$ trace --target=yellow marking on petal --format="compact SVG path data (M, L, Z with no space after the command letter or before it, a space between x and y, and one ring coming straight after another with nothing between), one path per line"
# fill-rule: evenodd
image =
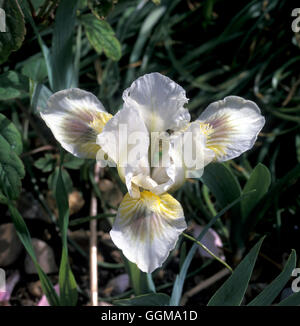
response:
M86 153L91 158L95 156L101 147L96 143L97 135L101 133L106 123L112 118L111 114L104 112L96 112L90 111L86 108L80 108L72 115L67 116L64 120L60 127L60 133L63 137L64 141L75 146L76 146L78 152L82 153Z
M216 155L216 159L220 158L221 156L226 155L226 147L230 144L230 140L231 136L235 133L236 127L232 120L228 114L224 114L218 117L213 120L206 123L201 122L199 123L201 131L206 137L206 147L214 151Z
M149 232L150 240L154 241L155 237L159 237L164 231L162 221L164 220L171 224L179 218L183 217L183 211L179 202L169 194L166 194L159 196L149 191L144 190L140 194L140 198L132 198L127 192L120 206L118 213L124 228L130 224L132 229L132 233L135 240L146 241L147 237L147 232Z
M208 137L209 137L209 135L213 133L213 129L211 125L208 123L206 123L200 122L199 126L202 133Z
M141 192L141 200L144 204L145 205L150 209L156 209L160 204L160 197L157 195L149 191L144 190L144 191Z
M89 124L89 126L95 130L99 133L101 133L102 132L105 125L112 117L112 115L108 113L104 112L99 112L93 119Z

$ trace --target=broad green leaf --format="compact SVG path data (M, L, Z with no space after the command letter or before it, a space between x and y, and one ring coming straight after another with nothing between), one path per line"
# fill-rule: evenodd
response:
M118 61L121 57L121 46L118 40L115 36L115 34L109 23L103 20L97 19L93 14L88 14L81 17L81 20L84 26L87 37L90 43L97 53L101 54L103 50L107 57L113 60Z
M28 78L14 71L8 71L0 76L0 100L8 100L20 97L25 95L28 94L29 90L29 83Z
M223 208L241 195L241 191L240 186L237 180L229 168L227 168L224 164L220 163L213 163L206 166L202 178L203 183L207 185L207 186L216 198L221 208Z
M247 305L250 306L266 306L271 304L281 291L289 280L291 278L292 272L296 265L296 254L295 250L292 250L292 252L286 264L284 269L276 279L270 284L254 299Z
M244 187L243 192L248 192L252 190L256 191L242 200L241 207L243 219L245 220L253 209L261 199L267 192L271 183L271 176L269 171L267 167L260 163L259 163L252 172L250 177Z
M15 199L19 196L21 188L21 180L25 174L24 167L22 162L18 156L22 151L22 144L21 137L19 133L15 127L4 115L0 114L0 189L4 195L10 199Z
M24 246L28 254L29 254L33 261L37 270L41 283L43 291L47 298L50 305L55 306L59 306L59 299L57 295L51 282L47 276L43 271L37 261L34 250L32 244L30 234L28 230L24 220L18 211L16 207L9 203L8 205L15 228L19 238Z
M230 169L223 163L213 163L205 167L204 173L201 179L202 179L203 183L207 186L216 199L219 206L223 208L241 195L241 189L236 177L233 174ZM231 225L230 229L231 235L231 242L232 240L237 247L242 247L243 242L241 230L242 230L242 223L240 215L240 204L234 206L231 211L231 217L230 215Z
M18 155L22 154L23 148L22 139L20 134L19 132L13 123L2 114L0 112L0 140L6 141L12 151L13 150Z
M238 306L241 304L250 280L253 269L261 246L264 239L263 237L250 251L246 256L240 263L236 268L233 273L217 291L212 297L209 301L208 306Z
M79 0L75 0L71 1L67 0L61 0L58 7L55 17L55 21L53 35L52 44L51 63L53 82L53 91L57 91L77 86L77 83L74 65L73 42L76 19L76 11Z
M39 159L35 161L34 166L39 169L43 171L44 172L48 172L52 171L55 167L56 161L57 161L55 157L54 156L50 154L46 154L44 157L40 158Z
M56 197L56 203L58 208L59 216L59 222L62 240L62 256L60 264L59 273L60 299L61 305L66 306L75 306L77 302L78 295L77 290L77 285L68 260L68 248L67 235L69 219L69 214L68 195L65 188L61 170L60 168L59 170L56 182L56 189L55 193Z
M22 64L23 66L21 71L23 75L36 82L42 82L47 76L47 68L44 57L43 57L41 53L37 53L39 54L33 56L28 59Z
M63 166L66 168L71 169L78 169L84 164L85 160L80 158L76 157L75 156L68 153L66 153Z
M131 262L124 256L123 257L125 263L125 267L130 278L131 284L133 289L136 296L153 292L155 292L155 288L152 279L151 274L143 273L145 272L140 271L136 264L135 264Z
M276 198L285 191L285 189L296 183L300 177L300 163L299 163L283 177L276 182L270 189L266 195L262 199L255 208L252 214L249 215L245 226L248 230L252 230L254 227L261 219L264 215L270 208L273 204Z
M22 11L17 0L10 0L8 1L0 0L0 8L3 8L5 12L6 28L6 32L0 32L0 64L4 63L8 58L11 52L16 51L20 48L23 42L26 32L24 18Z
M21 189L21 180L25 174L24 167L21 161L14 151L10 151L4 147L0 140L0 189L8 198L12 199L16 199L19 197Z
M113 302L115 304L119 306L169 306L170 298L168 295L161 293L150 293L152 294L147 294L138 296L130 299L117 300Z

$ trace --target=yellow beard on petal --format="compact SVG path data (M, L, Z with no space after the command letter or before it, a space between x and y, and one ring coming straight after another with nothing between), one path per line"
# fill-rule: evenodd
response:
M84 153L88 153L90 158L95 157L98 151L101 147L96 143L97 135L102 132L105 125L112 117L112 115L108 113L104 112L90 112L86 109L83 109L77 113L80 119L73 119L69 118L65 120L61 127L61 132L64 136L65 142L77 144L79 152Z
M119 215L122 220L121 224L125 226L130 223L134 229L133 236L140 241L146 241L147 237L146 230L150 231L150 240L153 241L156 236L160 236L163 231L161 218L172 223L181 216L183 216L183 212L181 207L177 200L167 193L160 196L145 190L140 193L140 198L133 198L128 194L126 194L119 208ZM145 227L146 223L151 223L152 227L150 228Z
M112 118L112 115L108 113L104 112L98 112L96 116L95 115L93 119L89 124L89 126L96 131L97 131L98 134L102 132L104 127L108 121Z
M230 136L234 133L236 128L229 115L224 114L216 120L205 123L201 122L199 123L201 132L206 136L206 147L212 150L216 155L215 160L226 154L226 148L230 142Z
M141 200L145 206L146 205L149 209L156 209L160 204L160 197L157 195L149 191L143 190L140 195Z

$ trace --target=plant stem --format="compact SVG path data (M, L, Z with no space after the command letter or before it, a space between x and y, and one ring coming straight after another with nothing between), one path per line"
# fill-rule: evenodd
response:
M184 236L190 240L196 243L200 246L208 253L232 272L233 272L232 268L224 261L218 257L213 253L203 244L199 241L193 237L185 233L182 233L183 235Z
M90 282L91 302L92 306L98 306L98 275L97 252L97 219L92 219L90 222ZM97 200L96 196L94 192L92 192L91 201L90 211L90 215L93 216L97 215L97 211L98 209L97 204ZM100 166L96 161L94 171L94 180L97 185L99 181Z

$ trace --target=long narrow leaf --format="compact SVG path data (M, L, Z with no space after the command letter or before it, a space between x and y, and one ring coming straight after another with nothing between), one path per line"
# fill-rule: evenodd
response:
M125 267L129 275L132 287L136 296L137 296L150 293L155 292L155 287L152 279L151 274L142 272L137 266L137 265L131 262L124 256L123 257L125 263Z
M186 257L184 262L181 268L180 272L176 277L175 283L174 284L170 301L170 305L173 306L178 306L180 302L183 287L188 269L195 253L198 247L198 246L195 242ZM238 198L221 210L205 227L197 238L198 241L200 241L211 226L224 214L232 207L241 201L244 196L248 195L249 194L244 194Z
M60 296L61 305L66 306L72 306L76 305L78 293L77 292L77 285L69 263L68 258L67 229L68 231L69 214L68 197L63 180L60 167L59 172L57 179L55 195L59 214L59 223L61 232L62 240L62 254L59 272L59 276Z
M37 270L41 283L43 291L47 298L49 303L53 306L59 306L60 304L59 299L50 280L41 268L37 260L32 244L30 234L24 220L20 214L17 209L13 204L9 203L8 205L12 218L17 233L19 238L24 246L27 252L32 259Z
M292 272L296 265L296 254L295 250L292 250L292 252L286 264L284 269L276 279L268 286L254 299L247 305L250 306L263 306L270 305L274 300L289 280L291 276Z
M291 295L290 296L279 303L278 306L299 306L300 304L300 292L296 292L298 293L295 293Z
M209 301L208 306L239 306L242 302L245 293L256 261L258 254L264 238L262 238L250 251L242 261L237 267L234 272L221 287L213 296Z
M74 64L73 43L73 37L76 20L76 9L79 1L75 0L71 1L67 0L61 0L56 13L52 43L52 52L51 56L53 79L53 92L72 87L76 87L76 76Z

